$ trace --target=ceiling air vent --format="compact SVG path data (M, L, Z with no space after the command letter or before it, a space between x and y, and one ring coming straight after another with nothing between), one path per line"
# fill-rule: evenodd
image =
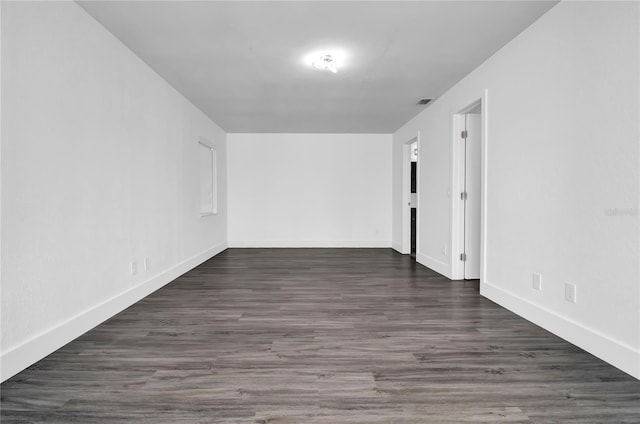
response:
M430 98L421 98L417 103L417 105L426 105L432 101L434 99Z

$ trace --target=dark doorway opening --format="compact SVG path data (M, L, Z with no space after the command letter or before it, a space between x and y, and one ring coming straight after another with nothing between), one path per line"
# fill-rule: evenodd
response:
M411 201L411 247L410 254L412 258L416 258L417 246L417 210L415 202ZM412 160L411 163L411 197L415 198L417 191L417 162Z

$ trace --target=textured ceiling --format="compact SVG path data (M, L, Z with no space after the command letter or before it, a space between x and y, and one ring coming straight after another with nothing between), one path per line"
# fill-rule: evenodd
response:
M80 1L81 6L227 132L356 133L392 133L425 107L415 105L419 98L439 96L503 46L557 3L544 1L408 1L283 1L233 2L211 1ZM314 70L302 62L308 52L325 47L337 47L347 52L345 66L336 74Z

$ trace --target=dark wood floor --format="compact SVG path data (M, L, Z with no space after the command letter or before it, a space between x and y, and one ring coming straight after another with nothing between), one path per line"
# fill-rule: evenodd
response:
M220 254L1 385L1 423L325 423L640 423L640 382L478 295L477 283L452 282L388 249L233 249Z

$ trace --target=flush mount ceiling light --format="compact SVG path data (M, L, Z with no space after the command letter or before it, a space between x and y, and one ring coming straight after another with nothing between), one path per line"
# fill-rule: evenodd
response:
M312 64L314 68L321 70L327 70L333 73L337 73L337 68L333 56L329 54L326 54L315 60L314 60Z
M305 63L319 70L326 70L332 73L337 73L339 68L344 64L344 53L340 51L318 51L309 54L305 58Z

